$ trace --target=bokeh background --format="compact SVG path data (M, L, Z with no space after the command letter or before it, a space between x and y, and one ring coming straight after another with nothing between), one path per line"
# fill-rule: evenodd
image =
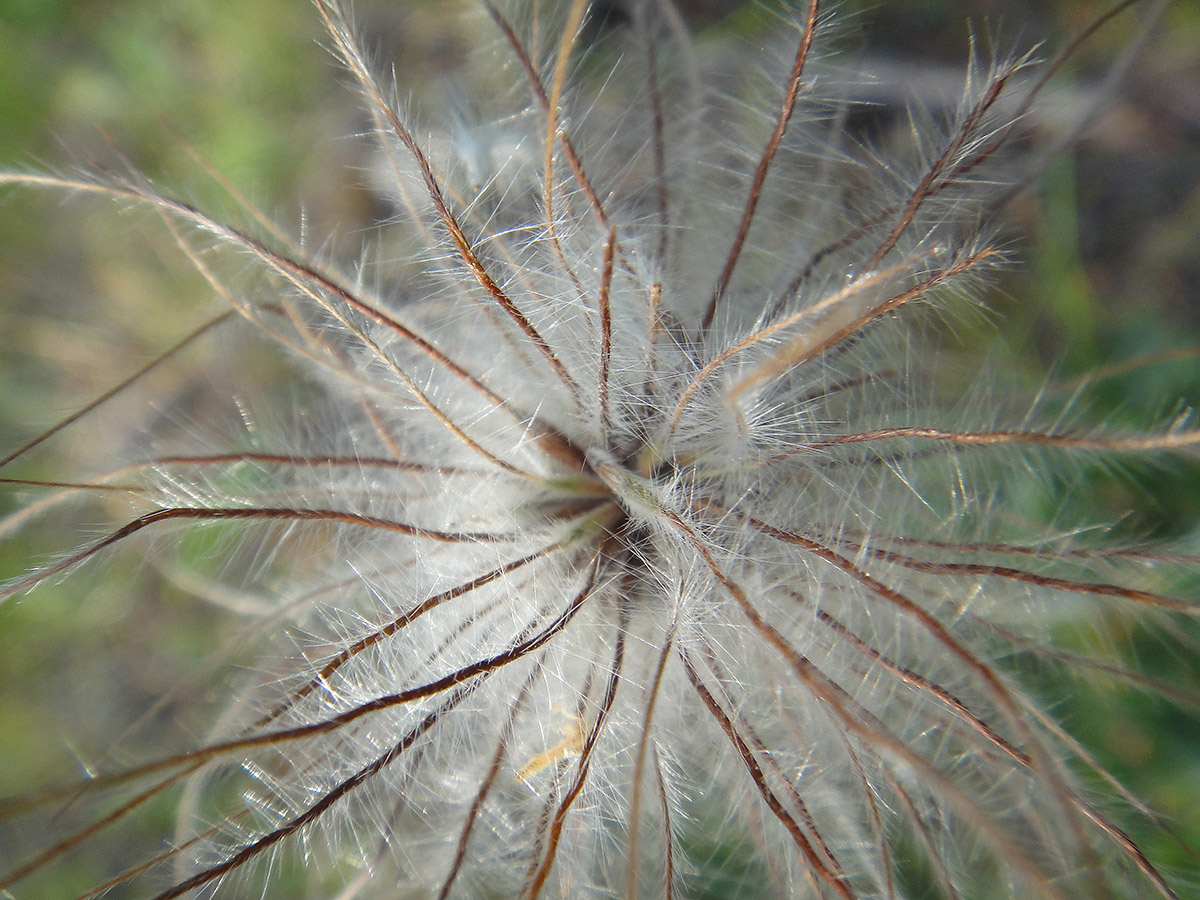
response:
M0 0L0 165L7 167L136 166L158 185L219 213L230 202L193 156L192 147L286 228L340 234L339 246L350 253L382 209L367 187L357 104L322 43L318 17L307 0ZM954 337L964 355L985 354L1031 391L1151 353L1164 357L1085 388L1079 405L1085 419L1136 428L1165 421L1200 399L1200 3L1175 2L1087 131L1002 212L1004 240L1019 263L997 279L985 304L994 312L955 324ZM88 200L7 188L0 195L0 457L166 347L213 313L214 300L152 219ZM109 719L128 725L157 698L162 685L181 681L224 639L228 617L193 599L151 566L93 566L0 610L0 795L79 776L108 753ZM919 0L871 3L841 2L847 58L883 77L871 126L881 140L909 102L936 106L960 86L973 35L981 55L1035 46L1050 56L1098 13L1091 0ZM1124 652L1148 673L1179 688L1178 697L1155 699L1108 684L1045 685L1057 711L1118 777L1165 815L1183 840L1200 848L1200 712L1200 636L1186 628L1165 639L1130 627ZM1112 522L1124 533L1200 544L1200 465L1184 460L1160 468L1097 466L1034 499L1055 522ZM360 0L355 7L369 42L429 109L480 38L457 15L472 4L455 0ZM1032 153L1062 137L1060 126L1101 91L1106 75L1140 30L1137 16L1127 14L1079 50L1050 91L1049 115L1031 118L1025 139ZM0 473L34 479L81 472L120 428L118 409L101 412ZM76 545L78 531L47 526L0 536L0 578L16 576L32 561ZM167 744L185 745L226 701L209 685L156 711ZM735 1L693 0L678 3L706 41L747 27ZM1149 855L1200 891L1198 860L1163 830L1138 831ZM287 375L275 360L239 360L240 390ZM14 510L36 494L0 484L0 515ZM104 863L85 854L65 883ZM199 351L176 365L177 374L207 364ZM166 805L146 829L165 832L170 814ZM14 862L0 846L0 870ZM619 20L619 1L602 4Z

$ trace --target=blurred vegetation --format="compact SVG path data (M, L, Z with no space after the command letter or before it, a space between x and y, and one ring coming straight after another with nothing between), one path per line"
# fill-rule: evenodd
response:
M353 246L375 212L362 182L356 104L321 43L319 20L307 0L94 0L0 0L0 166L131 165L219 212L229 203L192 157L188 144L289 229L304 219L318 237L339 225ZM955 333L968 354L987 355L1031 389L1150 353L1200 344L1200 4L1173 3L1157 37L1088 133L1005 211L1006 236L1018 261L987 300L995 317ZM153 222L122 216L94 201L7 190L0 197L0 456L213 314L213 299ZM71 733L74 709L111 707L124 727L155 699L157 687L185 678L219 639L210 612L148 568L103 579L101 565L77 573L62 592L54 585L0 611L0 795L63 779L73 753L81 769L104 754L110 734ZM1070 693L1048 682L1045 693L1107 766L1177 825L1182 838L1200 848L1200 722L1194 705L1148 700L1140 693L1072 682ZM875 3L853 0L840 6L864 28L863 59L901 59L908 65L963 65L971 34L1004 36L1001 49L1049 37L1048 55L1097 13L1087 0ZM1196 539L1200 507L1200 467L1177 461L1166 469L1093 467L1079 481L1033 499L1054 522L1117 520L1129 535ZM470 3L409 2L356 4L381 59L396 60L404 81L432 78L467 52L452 15ZM1142 428L1200 404L1200 358L1192 355L1126 372L1082 391L1087 420ZM1154 676L1172 684L1200 685L1196 634L1158 636L1131 626L1127 652ZM1067 101L1095 85L1138 28L1128 15L1083 48L1058 79ZM86 425L4 473L38 478L87 469ZM74 536L37 533L0 539L0 577L19 573L29 561L72 545ZM1139 833L1149 856L1197 873L1196 861L1160 830ZM730 2L697 0L681 4L706 30L727 27ZM68 734L80 743L47 760L45 734ZM0 514L33 494L8 490L0 494ZM167 726L179 740L200 723ZM85 684L64 682L68 674L90 676Z

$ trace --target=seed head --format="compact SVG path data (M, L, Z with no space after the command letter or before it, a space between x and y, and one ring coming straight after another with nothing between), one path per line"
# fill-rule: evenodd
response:
M288 352L300 383L294 425L248 430L222 445L192 426L188 449L163 451L161 434L109 471L58 482L9 518L8 527L100 495L123 507L101 536L7 584L6 598L61 579L73 585L133 544L182 586L232 609L262 674L234 679L236 697L211 734L183 751L104 769L84 784L7 801L8 821L84 819L9 868L4 889L45 874L181 790L174 833L89 892L158 897L301 896L293 866L331 896L496 897L1094 897L1173 896L1172 889L1089 786L1102 769L1052 715L1029 670L1061 663L1138 683L1141 676L1061 643L1065 622L1100 630L1136 619L1189 623L1198 607L1176 588L1198 559L1175 550L1117 546L1031 520L1007 484L1013 472L1065 471L1076 461L1195 454L1200 434L1183 419L1147 435L1081 429L1050 397L1014 416L983 374L964 399L939 392L937 327L968 306L1004 255L992 239L1014 141L1044 82L1028 58L976 64L948 121L913 114L908 147L868 147L849 136L856 86L832 62L829 12L812 0L771 19L789 47L781 65L716 77L668 2L626 3L626 21L605 31L585 0L548 8L480 3L498 40L487 117L426 137L376 78L341 4L318 0L331 45L361 93L378 153L370 175L396 207L376 246L353 271L291 239L249 207L242 227L160 191L137 173L6 174L0 180L85 191L153 211L226 310L180 343L241 329ZM101 408L171 361L174 348L84 410ZM198 574L168 545L211 538ZM49 432L3 461L27 455Z

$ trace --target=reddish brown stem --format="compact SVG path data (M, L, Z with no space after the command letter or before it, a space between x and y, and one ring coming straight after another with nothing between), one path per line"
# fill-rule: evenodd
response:
M777 118L775 127L765 146L756 169L734 240L701 321L701 332L708 331L732 278L754 218L766 178L796 106L803 72L812 46L820 5L819 0L809 0L801 40L794 59L782 106Z

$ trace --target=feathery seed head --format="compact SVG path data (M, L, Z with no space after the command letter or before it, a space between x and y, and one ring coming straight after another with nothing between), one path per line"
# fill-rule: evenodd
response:
M48 811L90 815L60 842L9 864L4 889L46 874L166 793L183 789L174 836L112 876L119 896L216 897L288 895L288 860L347 896L896 898L918 896L1172 896L1170 885L1086 788L1086 771L1104 772L1043 707L1023 670L1027 660L1063 661L1137 681L1139 676L1057 644L1053 626L1070 618L1195 616L1194 600L1170 594L1170 580L1197 569L1194 555L1072 543L1026 520L999 483L1009 470L1076 458L1195 452L1200 436L1186 423L1152 435L1098 434L934 401L932 360L911 346L922 305L943 316L1003 257L988 239L998 166L1039 87L1029 59L973 68L957 112L940 126L914 115L910 146L867 149L845 137L853 92L820 57L829 14L814 0L786 14L789 57L761 81L708 71L670 2L629 2L626 24L605 34L620 56L601 79L579 60L590 4L482 4L500 45L488 122L425 140L377 80L338 1L317 0L334 49L359 88L380 149L374 172L396 210L374 259L350 275L265 222L238 228L159 191L137 175L0 175L0 181L59 186L151 209L228 310L205 329L247 328L285 349L327 399L304 412L336 423L145 455L73 484L53 484L12 521L49 514L89 492L111 492L127 506L102 537L9 583L7 597L63 577L71 584L134 541L216 530L217 570L202 577L164 559L171 579L244 615L246 638L267 643L262 681L245 688L207 740L176 754L103 771L84 785L9 802L8 820ZM242 291L215 248L251 258L262 282ZM390 247L413 248L394 282L386 275Z

